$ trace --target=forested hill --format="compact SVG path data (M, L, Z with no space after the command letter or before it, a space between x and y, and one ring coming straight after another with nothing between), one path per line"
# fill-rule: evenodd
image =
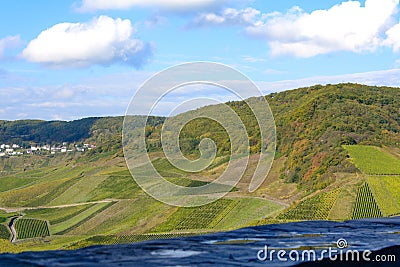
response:
M325 187L330 181L330 173L338 171L351 171L355 168L346 160L347 152L342 148L342 144L370 144L381 146L399 147L400 141L400 88L378 87L354 84L319 85L271 94L266 96L274 115L277 128L278 141L277 146L277 157L285 157L285 163L281 173L282 178L313 189ZM21 121L0 121L0 143L26 142L47 143L89 141L98 143L101 151L113 149L121 150L121 141L122 117L110 117L108 118L90 118L69 122ZM194 120L185 127L182 132L181 146L186 154L196 153L198 144L202 138L207 137L216 139L216 143L221 145L217 153L222 156L229 152L229 139L227 134L214 123L198 120ZM227 102L237 112L247 127L250 136L253 154L259 150L259 132L257 128L255 119L249 112L247 105L243 102ZM159 134L164 118L153 118L147 130L149 150L160 150Z
M288 180L300 182L314 187L322 187L329 183L330 173L336 171L345 171L352 168L345 159L347 155L341 145L346 144L368 144L380 146L399 147L400 143L400 88L377 87L354 84L337 84L339 85L316 86L278 93L267 96L269 102L275 116L278 136L278 152L287 157L284 171L282 175Z
M31 120L8 121L0 120L0 144L17 144L26 147L30 146L32 144L49 144L49 145L63 143L61 142L73 143L89 141L102 144L110 141L110 138L114 140L120 135L122 128L123 117L94 117L71 121L53 121ZM159 117L150 118L150 125L154 124L156 125L163 122L165 118Z
M86 139L90 137L90 130L99 119L100 118L86 118L84 119L69 122L61 121L49 121L31 120L9 121L0 121L0 142L8 144L12 143L28 145L31 143L35 143L50 144L64 142L72 142Z

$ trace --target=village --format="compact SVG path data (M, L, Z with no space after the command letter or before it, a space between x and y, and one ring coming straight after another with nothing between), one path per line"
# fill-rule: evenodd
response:
M29 147L25 147L21 145L17 144L0 144L0 157L19 156L26 154L26 155L41 154L50 154L63 153L80 152L84 152L96 148L96 145L86 144L69 144L66 142L64 142L60 145L51 145L47 144L43 145L32 145Z

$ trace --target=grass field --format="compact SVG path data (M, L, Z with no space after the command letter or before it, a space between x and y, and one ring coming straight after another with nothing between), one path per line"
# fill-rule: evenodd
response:
M140 194L135 199L121 200L99 213L74 229L67 234L82 235L100 235L129 234L140 234L145 233L166 217L173 208L156 200L145 194Z
M400 160L391 154L388 153L377 147L371 146L353 145L348 146L343 146L349 153L352 159L355 164L360 170L366 174L373 175L400 175Z
M61 222L57 224L53 225L50 226L51 233L54 234L65 234L77 227L81 225L85 222L92 218L97 214L114 204L114 203L110 202L112 203L103 203L92 205L87 206L85 209L80 212L76 212L73 217L67 218Z
M103 170L101 166L84 166L62 165L60 166L39 168L39 169L18 173L12 176L0 177L0 206L9 207L13 207L42 206L56 203L58 198L62 198L59 203L65 204L84 199L90 189L87 185L96 187L96 182L101 182L99 177L94 179L96 172ZM70 190L70 192L65 192Z
M0 193L0 206L5 207L18 207L31 206L31 202L36 202L35 199L43 197L49 193L54 190L64 182L62 181L58 181L54 182L50 182L42 183L23 188L4 192Z
M126 199L130 199L135 197L135 196L140 190L139 186L138 186L128 170L113 172L108 174L108 177L96 186L96 188L89 193L88 197L91 201L95 201L109 198Z
M67 188L53 199L53 200L49 202L49 205L60 205L76 203L80 203L89 201L89 194L101 183L108 177L106 176L85 176L80 178L77 182Z
M9 240L11 238L11 234L7 226L3 224L0 224L0 239L4 239Z
M39 237L45 237L50 235L50 234L47 222L43 220L34 219L26 218L20 218L22 219L17 219L15 223L15 227L17 234L17 238L19 239L23 239Z
M0 211L0 223L4 223L8 221L9 219L9 218L13 217L17 215L17 213L7 213L1 210Z
M53 225L64 222L69 219L76 216L85 210L95 205L96 204L86 204L88 205L83 205L70 207L56 208L44 208L24 211L27 217L40 219L45 220L46 220L51 224L49 225Z

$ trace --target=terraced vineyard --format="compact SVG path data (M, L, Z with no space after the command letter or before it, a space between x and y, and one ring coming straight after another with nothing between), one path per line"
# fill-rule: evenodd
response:
M153 232L163 232L202 229L208 229L212 228L221 221L230 210L233 209L238 202L238 200L225 199L221 199L217 201L200 207L188 208L180 208L167 219L167 221L153 229Z
M270 216L274 216L278 212L284 209L283 205L277 203L262 199L254 198L241 198L238 202L232 209L223 219L218 222L214 228L219 230L234 229L247 226L261 219Z
M24 218L20 218L22 219L17 219L15 223L15 227L17 234L17 238L19 239L23 239L39 237L45 237L50 235L50 234L47 222L43 220Z
M367 179L369 187L376 202L380 210L384 216L390 216L400 214L400 204L399 200L400 176L396 177L378 176L369 176Z
M329 214L339 195L341 189L336 189L326 193L321 193L312 197L306 199L294 206L290 207L286 210L277 216L277 219L282 220L288 221L297 220L323 220L328 219Z
M367 174L366 178L367 182L360 186L358 190L355 204L353 208L352 215L352 219L369 218L375 218L385 216L391 216L400 214L400 160L396 157L380 148L372 146L353 145L344 147L349 153L354 163L363 173Z
M369 183L363 183L359 188L357 194L355 206L353 207L352 218L352 219L373 218L378 218L383 216L382 212L380 211L379 207L375 201L375 200L368 184Z
M95 216L99 213L103 211L108 208L114 204L115 203L111 202L109 203L101 203L94 205L87 205L86 208L73 214L75 216L69 216L64 220L59 223L50 226L51 232L54 234L63 234L67 233L77 227L81 225Z
M356 166L363 172L370 175L400 175L400 160L394 156L388 153L381 150L380 148L372 146L354 145L344 146L344 147L349 153Z

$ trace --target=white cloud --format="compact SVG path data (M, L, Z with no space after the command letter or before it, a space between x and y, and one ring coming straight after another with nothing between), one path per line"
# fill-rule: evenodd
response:
M168 21L166 17L158 15L156 15L148 19L144 22L145 26L149 27L150 28L157 27L155 26L163 25L167 24Z
M174 10L185 10L189 9L192 10L205 7L214 5L225 1L217 0L184 0L186 1L178 0L111 0L83 0L79 6L78 10L84 12L89 12L99 10L124 10L129 9L133 7L158 7L163 9Z
M269 68L267 69L266 69L263 71L262 72L263 74L268 75L281 75L287 73L284 71L275 69Z
M384 45L391 47L392 47L394 52L398 52L400 49L400 23L395 25L387 31L386 32L387 38L384 42Z
M131 71L124 73L86 78L74 84L38 86L14 86L0 87L0 108L6 111L2 115L2 119L12 120L22 118L54 119L52 115L57 114L59 119L68 120L92 116L120 116L124 114L131 98L135 92L134 88L138 88L152 73L141 71ZM374 85L399 86L400 82L400 69L331 76L310 77L301 79L271 82L260 81L256 82L264 94L318 84L353 82ZM202 96L202 90L190 90L187 94L182 90L173 94L160 104L160 107L156 110L158 115L166 115L186 97L191 98ZM211 90L206 92L207 97L223 101L234 100L229 98L230 94L222 94L218 91ZM143 106L147 105L152 96L161 94L157 87L147 93L149 98L143 101ZM233 86L237 81L231 81ZM62 91L59 95L57 91Z
M255 20L261 13L259 10L250 7L240 10L232 8L227 8L219 13L203 13L196 17L192 22L192 26L198 26L221 25L250 25L254 24Z
M39 34L37 38L31 41L22 53L22 57L29 61L49 65L53 67L81 67L96 64L108 65L116 62L129 64L135 67L139 67L146 62L152 51L152 45L151 45L133 37L135 30L130 20L115 19L105 16L100 16L87 23L63 23L57 24Z
M274 92L278 92L302 87L306 87L318 84L324 85L328 84L349 83L355 83L368 85L375 86L384 86L399 87L400 81L400 69L392 69L388 70L384 70L350 74L346 74L331 76L317 76L294 80L287 80L272 82L266 82L260 81L256 83L262 91L262 92L266 94Z
M258 57L248 56L244 56L242 57L243 61L251 63L263 62L267 61L265 59Z
M54 94L54 96L55 98L64 99L70 98L74 96L75 92L70 88L63 88L59 90Z
M270 48L271 54L276 56L283 55L290 55L298 57L309 57L338 51L371 52L382 46L390 46L396 51L400 50L400 24L393 28L398 9L399 0L366 0L364 6L358 1L346 1L325 10L316 10L308 13L296 6L284 14L279 12L263 13L255 8L238 9L228 8L216 13L202 13L192 21L191 26L206 26L219 25L232 26L239 25L244 27L244 32L250 36L266 40Z
M400 0L366 0L363 7L359 1L348 1L334 6L327 10L316 10L310 13L306 13L299 8L295 8L284 14L277 14L263 21L259 21L246 29L246 32L254 36L265 38L269 43L272 55L281 55L286 54L298 57L311 57L319 54L323 54L338 51L348 51L357 52L374 51L383 44L384 34L394 23L394 16L397 12L397 7Z
M0 57L1 59L4 55L6 49L13 48L21 44L20 36L18 35L14 36L8 36L1 39L0 40Z

